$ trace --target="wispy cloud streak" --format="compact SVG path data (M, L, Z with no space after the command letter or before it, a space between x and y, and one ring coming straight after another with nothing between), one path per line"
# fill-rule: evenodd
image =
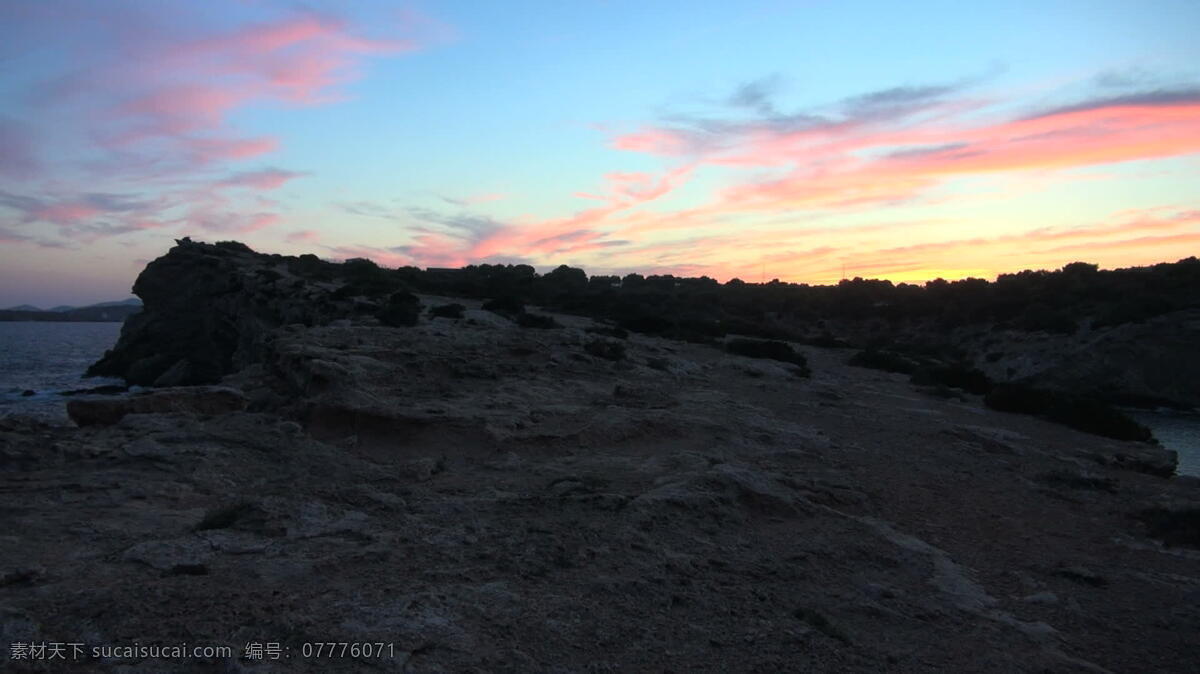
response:
M852 257L859 268L880 273L931 273L939 268L967 272L979 268L953 267L940 253L981 247L1034 246L1039 254L1118 248L1109 238L1123 236L1130 246L1189 242L1189 233L1141 239L1128 234L1193 226L1186 218L1143 218L1072 229L1042 227L1009 235L888 246L888 241L911 236L902 228L879 227L872 237L860 228L841 226L817 234L809 227L759 225L765 218L787 213L798 222L936 202L943 187L973 176L1054 172L1138 160L1159 159L1200 153L1200 88L1184 87L1102 96L1014 114L1014 100L969 95L970 84L896 87L853 96L826 106L784 114L771 98L777 83L766 79L742 85L723 102L732 113L717 117L670 115L664 123L609 137L612 149L657 157L676 165L660 174L615 172L607 175L605 191L576 194L598 204L563 218L505 224L473 237L423 239L403 249L412 259L477 260L505 254L548 260L566 257L589 259L606 268L672 264L742 273L765 262L788 267L787 277L836 278L833 270ZM680 209L643 209L697 176L720 169L729 176L707 201Z
M391 26L387 37L371 37L341 17L302 8L255 10L255 19L221 23L187 4L143 3L103 4L65 0L61 3L17 4L0 11L6 27L0 30L12 50L34 47L39 40L62 46L65 58L26 83L12 104L26 123L0 116L0 174L11 178L8 189L26 202L5 201L12 225L62 239L113 236L157 226L192 230L252 233L273 227L282 218L278 212L264 212L255 193L279 188L307 173L283 168L237 169L239 163L275 152L282 142L275 136L245 133L234 120L238 112L256 107L303 107L335 103L345 97L342 86L362 76L365 59L407 53L422 46L416 37L396 38L404 26ZM95 199L96 185L112 192L130 193L138 208Z

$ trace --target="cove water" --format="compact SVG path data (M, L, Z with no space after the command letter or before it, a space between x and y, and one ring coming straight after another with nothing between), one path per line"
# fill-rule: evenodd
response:
M49 421L66 422L64 391L124 383L120 380L106 378L82 378L86 368L116 344L122 323L113 322L40 322L0 322L0 415L11 413L30 415Z

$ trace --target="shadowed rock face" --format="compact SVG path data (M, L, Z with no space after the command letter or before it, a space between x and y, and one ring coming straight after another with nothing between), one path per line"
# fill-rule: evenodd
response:
M144 301L144 311L126 321L117 345L89 369L88 374L121 377L133 385L173 386L216 383L223 376L260 360L272 329L285 324L324 325L335 319L378 310L382 299L343 291L347 283L323 272L334 265L291 257L260 254L237 242L201 243L183 239L164 256L149 263L134 283L133 292ZM392 288L385 285L361 291L382 293Z
M1071 338L1058 340L1044 339L1051 347L1025 356L1018 347L1012 350L1019 355L1011 360L1015 366L1029 370L1028 378L1065 390L1095 391L1114 400L1169 402L1186 407L1200 407L1200 348L1200 310L1187 310L1169 313L1140 323L1131 323L1084 332Z
M128 414L164 414L171 413L194 414L217 414L245 409L247 401L241 391L230 388L213 386L209 387L190 387L168 388L126 396L86 396L73 399L67 402L68 416L79 426L115 424Z
M1032 417L997 412L969 394L954 400L926 395L904 376L845 365L846 351L792 345L811 367L812 377L796 377L794 363L736 355L714 347L628 334L619 360L587 349L604 329L587 318L554 313L557 330L527 329L470 299L424 296L428 304L462 303L461 319L419 316L415 326L387 327L370 314L310 327L290 324L272 331L262 361L222 379L224 387L170 387L124 397L73 397L77 429L0 417L0 638L12 643L75 639L101 645L129 641L229 645L279 638L296 653L303 641L387 642L395 654L381 659L328 658L302 671L533 672L551 671L1131 672L1194 670L1198 608L1197 483L1145 473L1144 466L1174 463L1161 447L1088 435ZM146 660L146 672L185 672L247 669L236 655L223 661Z
M1118 405L1200 408L1200 351L1194 345L1200 342L1200 309L1182 309L1141 321L1113 325L1099 324L1089 321L1070 334L1014 329L991 321L943 331L932 323L915 323L886 332L891 343L880 349L870 348L855 357L856 365L912 375L929 356L947 362L962 361L995 383L1009 383L1100 399ZM832 331L858 344L871 343L871 331L861 323L848 322L836 324Z

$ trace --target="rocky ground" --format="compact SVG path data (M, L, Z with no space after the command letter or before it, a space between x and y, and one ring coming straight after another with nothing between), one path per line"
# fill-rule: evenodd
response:
M1121 405L1153 408L1161 406L1186 410L1200 408L1200 348L1200 309L1182 309L1140 321L1111 325L1097 325L1091 320L1083 321L1074 332L1032 331L990 321L974 322L951 328L932 320L890 324L879 318L826 321L827 331L860 346L874 345L884 350L944 358L953 352L996 383L1020 383L1051 390L1088 394ZM789 327L796 331L811 330L811 321L790 322Z
M1200 310L1180 310L1140 322L1097 328L1087 324L1070 335L990 329L986 326L977 326L958 330L952 341L965 351L975 355L974 364L996 381L1023 379L1045 387L1075 391L1089 391L1114 399L1172 402L1185 407L1200 408L1200 388L1195 383L1200 375L1200 350L1194 346L1200 342Z
M725 354L714 348L634 335L624 340L588 333L592 320L559 315L560 329L525 329L464 299L464 319L422 317L415 327L386 328L371 318L282 328L254 345L265 356L213 388L167 388L137 397L76 399L72 412L80 427L51 426L15 417L0 419L0 640L15 642L229 645L234 657L202 659L102 659L76 663L76 668L103 671L411 671L418 672L783 671L1194 672L1200 629L1200 550L1189 547L1187 509L1200 507L1197 480L1153 476L1175 457L1156 446L1100 439L1034 419L987 410L976 397L942 398L915 388L902 376L845 366L848 351L802 347L813 375L800 378L791 365ZM303 657L303 643L333 641L394 643L392 657ZM280 643L291 658L250 660L239 657L248 642ZM9 660L9 671L57 671L56 662ZM1157 529L1138 515L1160 507ZM451 300L423 297L426 307Z

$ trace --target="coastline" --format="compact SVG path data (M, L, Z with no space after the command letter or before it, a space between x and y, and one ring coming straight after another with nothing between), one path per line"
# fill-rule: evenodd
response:
M1154 410L1136 409L1125 409L1126 414L1150 428L1160 443L1166 448L1177 451L1179 455L1177 474L1183 476L1200 477L1200 410L1181 410L1169 408L1158 408Z

